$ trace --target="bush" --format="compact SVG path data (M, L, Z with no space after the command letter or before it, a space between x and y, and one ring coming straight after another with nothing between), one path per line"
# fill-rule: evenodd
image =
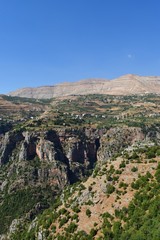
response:
M92 186L89 186L88 189L88 191L92 191Z
M134 166L135 167L132 167L131 171L134 172L138 171L138 168Z
M90 231L90 235L92 238L96 235L98 230L96 229L91 229Z
M115 187L111 184L108 184L107 187L106 193L109 194L113 193L115 191Z
M68 222L69 218L70 217L65 217L60 220L59 228L60 228L65 224Z
M124 168L126 165L124 161L122 161L122 162L119 166L119 168Z
M69 226L66 228L65 229L66 232L69 233L74 233L76 230L78 226L76 225L78 224L76 224L72 222L71 222Z
M150 151L147 152L146 155L148 159L155 158L156 156L155 152L150 150Z
M160 156L160 149L158 149L156 153L157 156Z
M139 157L136 152L133 152L132 156L129 158L131 159L135 160L133 159L138 159Z
M91 216L91 212L90 209L88 209L86 210L86 214L89 218Z
M75 213L79 213L80 211L79 207L78 206L74 206L72 209Z
M157 169L155 175L155 177L158 183L160 183L160 169Z
M127 188L128 184L124 183L125 182L120 182L119 184L119 188Z

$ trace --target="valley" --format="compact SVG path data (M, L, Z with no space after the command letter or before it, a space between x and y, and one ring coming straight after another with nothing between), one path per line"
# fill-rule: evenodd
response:
M120 239L143 240L150 239L159 240L159 212L158 207L159 197L160 131L160 96L155 94L133 95L125 96L121 95L89 94L88 95L66 96L48 99L20 98L22 97L1 95L0 102L0 204L0 240L39 239L56 239L60 240L73 239L100 239ZM148 227L149 223L152 228Z

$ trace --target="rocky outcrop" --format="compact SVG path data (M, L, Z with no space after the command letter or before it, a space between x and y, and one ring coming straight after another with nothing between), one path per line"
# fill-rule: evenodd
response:
M117 128L112 128L107 131L101 138L101 142L100 147L98 153L98 160L100 164L105 162L116 153L120 153L123 149L129 146L130 146L136 142L141 141L143 141L146 137L141 128L136 128L132 127L128 128L129 127L125 127L119 128L121 127L115 127Z
M13 133L15 132L11 133L7 132L4 136L4 138L2 135L0 142L0 165L6 164L9 161L12 154L12 152L16 147L17 144L24 139L23 135L22 134L18 132L19 133Z

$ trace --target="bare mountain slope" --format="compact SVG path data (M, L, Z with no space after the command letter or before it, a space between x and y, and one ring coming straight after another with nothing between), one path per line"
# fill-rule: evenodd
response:
M160 94L160 77L152 76L149 77L145 76L146 77L136 75L128 74L112 80L98 79L89 79L71 83L64 83L52 86L44 86L36 88L25 88L9 93L9 95L14 96L33 98L50 98L64 96L74 95L97 94L123 95L142 94L149 93L153 93Z

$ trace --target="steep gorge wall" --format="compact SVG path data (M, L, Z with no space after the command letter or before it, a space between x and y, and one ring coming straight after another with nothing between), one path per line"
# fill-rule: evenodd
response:
M7 177L0 183L2 191L7 184L9 185L9 191L13 191L24 187L25 186L37 186L41 185L45 186L49 185L53 189L61 190L66 185L80 180L87 175L90 169L92 169L97 159L97 149L96 139L99 138L98 134L90 134L90 138L84 130L68 130L70 131L64 130L58 131L52 130L45 132L8 132L0 137L0 170L6 168Z
M139 141L149 140L154 141L155 139L160 142L160 135L159 130L154 131L150 131L146 134L140 128L116 127L108 130L104 129L93 129L89 128L77 129L68 129L52 130L45 132L8 132L0 137L0 174L2 174L4 165L6 170L5 178L1 177L0 185L2 191L8 183L9 191L13 191L18 188L22 188L25 186L45 186L49 185L53 189L61 190L66 185L83 179L84 176L87 176L94 167L96 163L101 164L105 162L116 153Z

